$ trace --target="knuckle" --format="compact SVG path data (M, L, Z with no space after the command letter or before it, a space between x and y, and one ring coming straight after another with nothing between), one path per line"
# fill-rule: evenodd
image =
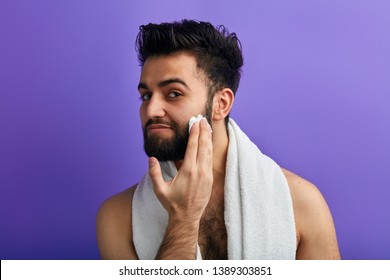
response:
M210 168L208 168L205 166L203 166L203 167L199 169L199 174L198 176L204 180L207 180L208 181L213 178L212 172Z
M192 177L196 176L196 168L197 170L196 166L192 165L185 165L187 166L183 166L182 169L183 175L190 177Z

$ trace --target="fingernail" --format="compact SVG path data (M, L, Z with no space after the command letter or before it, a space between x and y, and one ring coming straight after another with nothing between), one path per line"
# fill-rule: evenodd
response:
M149 166L150 168L156 165L156 159L152 157L150 158L149 159Z

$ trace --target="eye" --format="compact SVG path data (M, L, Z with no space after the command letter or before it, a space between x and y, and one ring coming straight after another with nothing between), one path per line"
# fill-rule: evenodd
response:
M169 98L175 98L181 95L179 92L175 92L173 91L174 92L169 92L168 95Z
M151 96L151 94L142 94L140 98L140 99L142 102L150 100Z

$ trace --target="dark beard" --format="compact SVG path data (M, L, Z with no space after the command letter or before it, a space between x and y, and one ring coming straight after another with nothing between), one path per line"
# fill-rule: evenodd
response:
M188 142L189 134L188 130L189 128L189 123L182 129L177 123L164 121L160 118L155 118L149 120L145 125L143 129L144 143L144 150L148 157L154 157L161 161L172 161L183 160L185 155ZM147 127L151 124L167 124L172 128L175 133L174 137L168 138L161 138L157 136L147 136ZM210 99L206 104L205 109L205 113L204 115L211 125L211 104Z
M164 122L160 119L152 119L147 122L143 130L144 140L144 149L146 154L150 157L154 157L161 161L168 161L183 160L184 158L189 136L188 129L188 124L184 129L180 129L180 128L176 123L172 122ZM147 132L146 129L148 125L153 124L157 124L162 123L170 125L175 133L175 135L170 138L162 138L158 136L147 136Z

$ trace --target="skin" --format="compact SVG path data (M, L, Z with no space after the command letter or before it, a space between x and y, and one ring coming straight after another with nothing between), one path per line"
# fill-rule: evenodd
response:
M165 236L155 259L196 259L196 246L199 242L202 252L205 247L202 225L211 215L215 216L219 227L212 229L214 234L224 231L223 212L223 192L228 141L224 120L230 111L234 101L233 92L227 88L219 91L214 97L212 109L212 134L209 124L204 120L192 127L184 160L175 162L178 169L177 175L171 182L165 182L162 178L159 162L154 158L149 158L149 173L152 179L156 195L169 214L169 218ZM139 90L142 100L140 115L142 125L152 118L160 118L178 123L181 127L185 127L190 117L203 112L207 99L207 88L204 77L196 65L196 58L184 51L167 56L155 56L147 59L142 69ZM334 224L328 207L322 195L314 185L290 171L282 169L286 177L292 197L297 236L297 259L340 259ZM131 205L136 185L104 201L97 214L97 236L99 249L103 259L138 259L132 240ZM167 126L151 126L147 131L148 135L154 134L164 138L171 138L175 132ZM222 248L226 248L226 240L222 239L215 242Z

